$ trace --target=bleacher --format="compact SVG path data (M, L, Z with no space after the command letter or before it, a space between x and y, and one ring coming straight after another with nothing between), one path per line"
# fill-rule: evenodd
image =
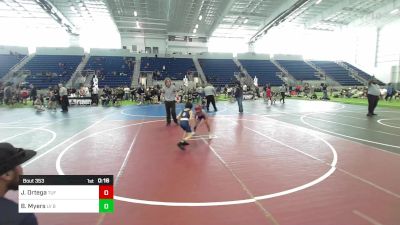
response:
M318 80L318 79L315 75L316 71L306 63L304 61L294 60L277 60L278 63L283 67L296 79L300 81L307 80Z
M270 84L272 86L280 86L283 82L277 75L276 77L276 73L281 72L271 61L267 60L239 60L242 65L247 71L252 78L257 77L259 86L262 86L266 84Z
M342 62L346 65L354 70L358 73L358 75L367 80L367 81L371 79L372 76L369 74L356 67L349 63L345 62ZM378 80L378 84L381 85L386 85L383 82Z
M38 88L47 88L56 85L60 83L67 83L71 76L74 72L81 61L83 56L81 55L35 55L21 70L27 70L31 71L31 75L26 78L26 81L34 85Z
M234 76L235 72L239 72L239 70L237 66L232 59L199 59L199 62L207 79L207 81L211 83L215 86L223 86L227 84L232 84L236 79Z
M173 80L182 80L186 74L190 71L196 71L194 63L192 58L174 58L146 57L142 57L141 60L141 68L140 66L141 71L158 72L160 74L152 77L157 80L162 80L166 77L170 77ZM165 71L163 68L165 65Z
M5 55L0 55L0 78L1 78L7 74L12 67L20 62L25 56L26 55L14 55L9 54Z
M83 70L93 70L99 77L99 87L109 86L110 87L116 87L128 85L130 88L131 84L134 67L135 58L133 57L109 56L91 56L88 62Z
M331 61L311 61L312 63L323 70L330 77L341 84L342 85L346 86L359 85L363 85L360 82L351 76L349 71L345 69L336 63Z

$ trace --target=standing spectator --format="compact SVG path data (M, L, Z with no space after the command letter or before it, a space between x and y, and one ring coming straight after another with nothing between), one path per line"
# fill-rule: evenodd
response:
M197 97L197 103L201 103L204 96L204 90L202 86L200 85L198 85L197 89L196 87Z
M138 98L137 98L139 101L139 105L142 104L143 104L145 91L143 86L141 83L137 90L137 92Z
M136 89L133 87L131 90L130 95L131 93L131 101L136 101Z
M323 95L322 99L325 100L329 100L328 94L327 91L328 91L327 88L327 84L325 83L326 84L322 84L321 87L323 94Z
M124 90L123 88L124 92L124 100L129 100L130 88L127 86L125 86Z
M5 225L23 224L26 225L37 225L37 220L34 214L30 213L18 213L18 205L15 203L3 197L10 190L18 190L18 185L21 175L23 175L23 170L20 165L25 162L32 158L37 152L30 150L25 150L21 148L14 148L11 144L7 143L0 143L0 210L0 224Z
M227 91L228 87L227 83L224 87L223 94L224 92L225 97L227 97Z
M59 92L59 88L58 85L54 85L53 91L54 93L54 95L56 99L56 103L59 105L61 105L61 100Z
M61 112L68 112L68 104L69 106L68 97L68 93L66 88L60 83L59 86L59 91L60 99L62 110Z
M268 102L271 101L271 106L272 104L272 94L271 87L268 85L267 84L266 91L266 101L268 106Z
M12 87L10 83L7 83L4 89L4 103L7 105L12 104L12 97L13 93L12 95L13 92Z
M204 95L206 96L207 102L207 106L206 104L207 110L208 113L209 111L209 106L211 102L216 113L217 109L215 102L216 91L214 87L213 87L211 83L208 83L206 87L204 89Z
M367 116L371 116L378 115L374 113L374 111L378 103L380 94L380 88L375 78L373 77L368 83L368 96L367 94L368 102L368 112Z
M49 98L48 105L48 109L53 111L54 113L56 110L56 105L57 107L56 98L54 94L53 90L50 89L48 93Z
M99 90L98 86L94 86L92 89L92 104L97 106L99 102Z
M156 89L157 93L156 91L157 95L158 103L161 103L161 89L160 85L156 85Z
M177 88L176 90L175 86L171 85L171 79L167 77L164 81L165 85L162 89L162 94L164 98L165 107L166 111L166 116L167 124L165 125L169 126L171 122L171 116L172 114L172 118L177 125L178 123L176 116L176 112L175 103Z
M30 97L32 101L32 103L33 105L37 97L37 91L36 86L35 88L33 84L30 84L31 91L30 92Z
M394 88L391 83L388 83L387 89L387 93L385 98L386 102L389 98L389 101L391 101L393 96L395 92Z
M0 82L0 105L5 104L3 103L4 97L4 90L2 85Z
M235 90L235 97L237 101L239 109L239 113L243 113L243 107L242 103L243 99L243 90L240 84L240 82L237 82Z
M285 95L287 90L286 89L285 83L284 85L283 83L279 89L279 91L281 95L280 102L284 101L283 102L284 105L285 101Z
M27 104L27 99L29 96L28 90L24 87L22 91L21 92L22 103L25 104Z

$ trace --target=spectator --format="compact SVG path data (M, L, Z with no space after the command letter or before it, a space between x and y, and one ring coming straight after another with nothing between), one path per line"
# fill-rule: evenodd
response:
M7 105L12 104L12 98L13 92L12 87L10 83L7 83L6 87L4 89L4 103Z
M27 99L29 96L28 90L26 88L22 88L24 89L21 91L21 96L23 104L27 104Z
M393 87L391 83L388 83L387 89L387 93L385 99L387 102L388 98L390 102L391 101L393 96L395 93L394 87Z
M198 98L197 101L199 103L203 102L202 101L203 96L204 98L204 90L202 86L200 85L198 85L197 89L196 87L197 97Z
M45 111L45 108L41 97L37 98L36 99L33 104L34 104L34 107L38 113L39 112Z
M32 158L37 152L30 150L25 150L21 148L14 148L11 144L7 143L0 143L0 211L0 224L5 225L23 224L26 225L37 225L37 220L34 214L28 213L18 213L18 205L15 203L3 197L10 190L18 190L18 185L20 177L23 173L23 169L20 165L25 162Z
M130 89L128 86L125 86L124 90L123 88L124 92L124 100L128 100L129 99Z
M287 90L286 89L285 83L284 85L283 83L279 89L279 91L281 95L280 102L284 101L283 102L284 105L285 101L285 95Z
M92 100L92 104L97 106L99 102L99 90L98 86L94 86L92 89L92 96L91 94Z
M327 84L325 83L326 84L322 84L321 87L323 94L323 95L322 99L325 100L329 100L328 94L327 91L328 91L327 88Z
M3 103L4 101L4 90L2 85L0 82L0 105L5 104Z
M243 90L240 84L240 82L237 82L236 84L235 93L235 97L237 101L239 109L239 113L243 113L243 107L242 103L243 99Z
M368 102L368 112L367 116L371 116L378 115L374 113L374 111L375 109L379 100L380 92L380 88L375 78L373 77L368 83L368 96L367 94Z
M33 104L36 99L37 97L37 91L36 86L35 88L33 84L30 84L31 91L30 92L30 97L32 101Z
M57 107L57 103L56 103L57 101L55 96L53 90L50 89L48 95L49 96L48 109L53 111L54 112L55 112Z

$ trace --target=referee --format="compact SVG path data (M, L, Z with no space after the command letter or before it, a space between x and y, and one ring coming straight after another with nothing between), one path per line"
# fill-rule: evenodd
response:
M169 126L171 122L171 115L176 125L178 122L176 116L175 102L177 90L175 87L176 86L171 85L171 79L167 77L164 81L165 85L162 89L162 95L164 96L164 100L166 112L166 118L167 124L165 125Z
M61 102L62 111L60 112L68 112L68 104L69 106L68 97L68 93L66 88L60 83L59 86L60 104Z

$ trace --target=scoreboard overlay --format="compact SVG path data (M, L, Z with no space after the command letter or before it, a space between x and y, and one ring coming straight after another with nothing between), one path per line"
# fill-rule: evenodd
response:
M24 175L20 177L19 186L19 212L22 213L114 213L114 206L113 175Z

